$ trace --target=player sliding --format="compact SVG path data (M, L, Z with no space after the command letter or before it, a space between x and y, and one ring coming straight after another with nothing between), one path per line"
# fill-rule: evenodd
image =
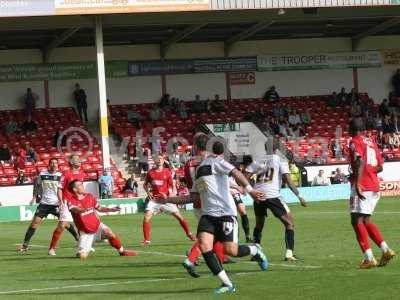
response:
M236 257L253 256L263 270L268 269L268 262L266 257L259 246L253 245L238 245L238 235L237 212L236 206L229 190L229 176L233 176L238 184L244 188L257 201L263 198L264 194L253 189L241 172L224 160L222 156L224 149L223 143L218 142L213 143L213 153L205 158L196 170L196 180L195 185L198 193L200 194L202 213L198 226L198 236L199 245L204 259L211 272L221 280L222 286L214 291L217 294L230 293L235 292L235 287L226 273L221 263L213 250L214 241L218 241L223 242L225 253ZM166 201L170 202L186 202L193 201L188 195L186 198L180 197L171 198Z
M372 222L372 215L380 197L379 192L379 182L377 174L383 170L383 159L376 144L371 138L367 137L364 125L356 120L350 122L350 132L353 136L349 146L350 152L351 176L350 175L351 189L350 205L351 215L351 223L356 234L357 240L365 257L359 267L362 269L367 269L379 266L385 266L395 255L394 251L389 248L377 226ZM377 263L369 244L369 236L381 250L382 254L379 264Z
M154 213L166 212L171 214L177 219L184 230L187 236L191 240L195 240L195 238L191 232L187 221L180 213L176 205L170 203L168 204L161 204L152 200L161 194L167 196L174 190L172 175L169 169L164 167L165 160L163 155L159 154L155 159L155 167L148 172L144 184L144 188L147 194L147 201L143 223L143 233L144 237L143 244L145 246L150 244L151 219Z
M50 214L54 215L59 219L59 223L63 224L73 236L75 240L78 240L78 235L72 223L72 218L70 214L66 214L65 211L60 215L58 191L60 184L61 174L58 170L58 162L56 158L49 159L48 169L41 171L36 181L36 187L34 190L34 201L40 196L40 202L30 225L26 232L23 244L17 248L21 252L27 252L29 244L36 230L45 218ZM39 195L38 190L41 190L41 195Z
M92 246L95 241L108 240L111 246L115 248L121 256L135 256L138 254L131 250L125 250L121 243L120 239L118 237L108 226L101 222L97 213L98 212L106 213L109 212L116 212L120 210L120 207L108 208L100 206L95 197L91 193L86 193L82 182L78 180L74 180L70 182L68 187L71 195L68 199L68 207L72 214L75 223L79 231L80 235L78 243L78 248L77 257L85 260L88 256Z
M273 144L272 155L267 156L267 160L265 164L257 162L253 162L246 168L246 172L256 176L256 182L254 187L265 193L266 197L265 201L254 203L254 211L256 218L256 223L253 234L253 241L260 245L265 220L267 213L267 209L271 210L274 216L279 219L285 228L285 242L286 246L285 261L296 261L297 259L294 253L294 222L293 217L287 205L281 195L280 191L283 180L298 198L302 206L306 208L306 201L299 195L299 191L291 181L288 163L282 160L276 153L279 148L279 144L278 140L274 139ZM266 152L268 150L266 145Z

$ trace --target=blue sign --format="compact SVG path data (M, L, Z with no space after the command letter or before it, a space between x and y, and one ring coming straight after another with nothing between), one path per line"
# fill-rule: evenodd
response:
M194 62L194 69L195 73L211 73L226 72L249 71L253 71L257 70L257 61L256 57L250 57L246 58L236 58L218 59L196 60Z
M166 60L164 61L149 61L131 62L129 63L128 72L129 76L134 76L157 75L180 74L189 74L194 73L194 65L192 60Z

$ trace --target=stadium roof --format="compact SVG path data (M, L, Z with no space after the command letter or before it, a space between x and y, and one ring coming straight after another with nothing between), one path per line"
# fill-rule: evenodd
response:
M168 45L177 42L206 42L223 41L231 43L241 40L261 40L330 37L355 37L360 38L370 35L400 35L400 6L394 6L390 7L368 8L363 7L355 8L289 9L283 14L277 10L247 10L208 12L149 13L143 14L112 14L103 16L104 40L105 45L159 44ZM36 17L0 18L0 49L18 49L35 48L44 49L55 46L69 47L74 46L94 46L93 18L89 15L84 16L60 16Z

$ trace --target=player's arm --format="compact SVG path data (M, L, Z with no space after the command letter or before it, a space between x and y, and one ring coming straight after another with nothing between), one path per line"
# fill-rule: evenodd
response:
M289 188L296 196L300 202L300 204L304 207L308 206L304 198L301 197L298 189L294 184L292 180L291 179L290 174L286 173L282 175L282 179L284 183L286 183Z
M265 197L264 193L261 192L257 190L253 189L246 177L238 170L237 169L233 169L231 172L231 176L235 179L236 183L241 187L243 187L246 192L250 194L255 201L258 201Z
M118 206L112 208L99 206L95 208L98 211L104 213L112 212L116 212L121 210L122 209Z
M155 201L159 203L170 203L178 205L181 205L195 202L199 194L191 192L190 195L175 196L169 197L164 197L163 195L159 195L154 198L154 202Z
M151 200L153 200L153 195L149 190L149 186L150 184L148 175L147 173L146 178L144 182L143 187L146 193L148 198Z
M366 199L365 198L362 193L361 186L360 184L362 176L364 165L364 163L361 157L359 156L355 156L354 165L355 166L354 175L355 189L358 197L362 200Z
M86 212L90 210L92 210L92 208L82 208L75 206L71 206L69 209L71 213L77 214L81 214Z

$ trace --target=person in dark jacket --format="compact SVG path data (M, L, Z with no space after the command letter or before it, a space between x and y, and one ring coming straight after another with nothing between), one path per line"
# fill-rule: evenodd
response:
M79 116L82 121L83 121L83 115L86 123L88 122L87 111L87 96L84 89L82 89L78 83L75 86L74 97L77 107Z

